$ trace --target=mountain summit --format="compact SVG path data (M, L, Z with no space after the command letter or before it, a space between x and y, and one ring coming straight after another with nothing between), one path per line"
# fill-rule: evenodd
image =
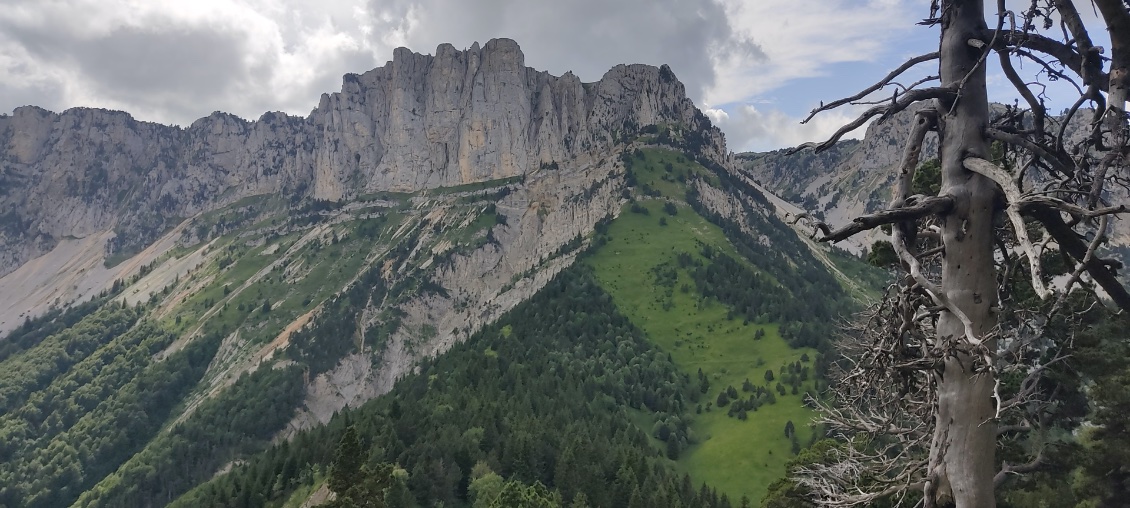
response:
M378 191L409 192L524 175L566 160L584 160L607 149L638 127L669 122L706 135L700 150L714 161L727 161L723 137L694 106L670 68L641 65L617 65L595 83L583 83L571 73L558 77L526 67L519 45L510 39L497 39L461 51L448 44L439 45L433 57L398 48L390 62L363 74L346 74L340 93L324 94L318 106L305 118L267 112L253 123L219 111L184 128L136 121L126 113L77 107L58 114L27 106L0 120L0 276L56 246L60 240L114 232L115 238L106 245L106 255L137 251L180 220L256 195L277 193L291 199L343 200Z
M0 278L35 258L41 258L32 273L81 264L83 276L53 282L28 272L0 280L0 333L53 305L89 298L129 272L101 270L101 259L121 260L131 257L186 220L253 196L276 195L295 203L305 200L343 202L380 192L412 192L557 171L561 168L596 164L645 125L672 125L689 134L697 153L722 165L732 164L723 136L687 98L683 86L667 66L618 65L594 83L583 83L571 73L558 77L526 67L519 45L510 39L497 39L459 51L449 44L440 45L432 57L397 48L391 61L366 73L345 75L340 93L324 94L318 106L305 118L268 112L254 122L218 112L182 128L137 121L127 113L78 107L58 114L35 107L19 107L11 116L0 116ZM188 228L177 241L192 243L198 232Z

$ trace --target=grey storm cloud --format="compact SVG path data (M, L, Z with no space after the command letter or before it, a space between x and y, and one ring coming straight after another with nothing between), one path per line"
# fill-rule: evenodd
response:
M0 99L5 110L29 103L58 109L71 106L96 104L57 104L64 99L65 78L80 80L85 90L99 98L134 107L169 118L185 118L199 114L201 106L233 92L242 85L264 74L264 70L247 66L242 57L246 44L246 34L206 26L181 24L147 27L123 25L101 32L78 33L49 23L18 22L0 19L0 41L9 52L14 48L37 67L61 70L64 77L55 81L15 76L0 81L0 88L15 88L21 93ZM32 65L21 64L15 68L17 72Z
M390 59L395 46L406 46L416 52L431 53L442 42L464 48L499 36L516 40L525 52L527 65L559 75L570 70L588 82L598 80L609 68L621 63L669 64L687 86L690 97L699 102L715 80L717 58L737 54L748 60L765 60L761 48L738 34L718 0L578 0L572 1L466 0L328 0L322 5L282 1L276 11L255 11L248 3L234 2L243 18L223 19L194 17L159 4L145 4L145 13L130 13L131 4L109 0L100 6L71 0L44 3L16 0L17 10L0 13L0 112L29 103L57 110L75 106L122 108L144 119L186 124L217 109L253 118L266 111L279 110L302 114L316 106L319 94L339 90L344 73L362 73Z
M61 83L33 83L22 80L6 80L0 79L0 114L4 114L16 107L26 105L38 105L48 107L52 107L62 102L64 97L64 91Z
M428 51L444 41L462 47L494 37L507 37L517 41L525 53L527 64L557 74L571 70L584 80L593 81L614 65L624 63L669 64L685 84L692 99L699 100L715 79L714 60L728 53L741 53L749 59L765 60L764 54L756 44L740 37L731 25L723 6L714 0L584 0L553 2L514 0L490 0L475 2L440 0L424 0L417 2L373 0L368 6L375 20L385 20L374 35L403 26L403 19L415 20L405 39L407 45L417 51Z
M92 83L99 92L116 99L136 98L142 100L149 96L182 97L187 104L224 91L250 76L250 69L245 68L240 58L245 42L242 34L220 32L207 27L172 27L168 29L153 30L136 27L118 27L105 35L87 38L54 33L45 27L39 31L23 30L15 31L30 53L42 60L60 59L60 64L71 65Z

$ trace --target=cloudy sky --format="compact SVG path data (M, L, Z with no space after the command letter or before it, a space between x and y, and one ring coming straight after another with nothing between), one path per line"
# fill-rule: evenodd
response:
M869 85L905 58L936 49L936 31L913 24L927 14L927 1L923 0L317 0L0 0L0 113L29 103L57 111L80 105L124 110L143 120L185 125L218 109L252 119L269 110L307 115L323 92L339 91L343 73L359 73L384 64L399 45L430 54L443 41L462 48L497 37L515 38L523 49L529 66L559 74L570 70L586 81L597 81L608 68L619 63L669 64L686 85L691 98L725 130L731 149L738 151L780 148L825 136L847 121L852 110L830 112L803 126L797 122L819 101L835 99Z

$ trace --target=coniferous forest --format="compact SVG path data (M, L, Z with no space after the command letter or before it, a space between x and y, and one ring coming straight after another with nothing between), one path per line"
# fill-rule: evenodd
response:
M536 296L441 357L422 364L418 373L401 380L389 395L341 414L328 426L301 433L289 442L248 459L248 463L199 487L177 501L176 506L250 506L281 505L294 491L327 477L342 506L493 506L692 506L717 507L742 505L676 472L670 456L696 438L688 432L687 409L697 388L618 311L587 269L580 265L560 275ZM665 430L657 440L633 423L640 414L652 418ZM511 504L509 496L518 496L524 504Z

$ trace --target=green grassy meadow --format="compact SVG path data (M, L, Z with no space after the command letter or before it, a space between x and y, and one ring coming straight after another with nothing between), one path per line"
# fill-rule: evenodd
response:
M791 442L783 433L787 420L795 423L800 444L808 443L811 432L807 424L815 413L801 404L804 391L814 388L811 379L803 383L799 395L787 394L749 414L746 422L727 415L726 408L705 410L727 386L734 386L743 398L750 394L741 392L744 381L774 389L777 381L766 383L765 371L771 369L779 380L781 365L798 361L804 353L815 359L815 349L791 349L777 333L777 324L745 323L742 318L728 319L729 307L700 295L688 270L679 269L675 285L659 285L653 268L661 265L673 266L678 252L688 253L704 263L710 262L699 253L704 243L738 257L721 230L701 217L682 201L686 189L677 176L701 170L697 164L682 162L676 152L645 150L647 161L633 164L640 188L657 190L660 195L640 199L634 208L628 204L620 217L609 225L609 241L587 259L602 286L613 298L618 307L661 348L671 354L676 364L694 380L700 369L709 381L709 390L689 406L702 405L692 427L698 441L682 452L676 467L690 474L695 483L705 482L729 496L736 506L743 495L758 503L770 483L784 474L786 462L792 457ZM675 216L664 210L666 203L675 204ZM759 328L765 335L760 339L754 339Z
M688 403L690 411L702 406L691 427L695 440L674 463L677 469L690 475L696 484L704 482L728 495L736 507L744 495L757 505L772 482L783 475L793 445L783 432L787 421L794 422L799 443L807 444L812 433L807 424L815 414L801 403L804 392L813 389L812 378L803 383L795 396L791 391L749 413L746 421L727 415L727 408L712 408L720 392L732 385L743 399L751 395L742 391L744 380L775 391L782 365L817 356L814 349L793 349L778 335L778 324L747 322L742 317L732 318L729 306L700 294L689 270L675 264L681 252L703 264L712 263L701 251L707 245L765 276L756 261L742 257L720 228L696 213L685 201L687 179L700 178L717 185L717 177L677 151L644 149L644 158L633 163L638 200L626 206L621 215L607 227L607 242L586 258L605 291L612 296L618 308L649 336L696 384L699 371L709 380L709 390ZM211 310L203 331L225 333L240 328L250 348L269 342L288 324L329 297L366 267L374 253L386 247L406 217L390 209L382 218L347 221L332 226L334 241L319 238L288 253L305 232L294 232L251 246L238 235L257 226L247 226L224 236L215 248L225 250L215 258L229 262L212 264L193 275L204 282L165 320L168 328L184 334ZM495 224L498 214L475 203L462 212L468 215L440 237L459 248L472 248L484 240L484 231ZM660 284L655 268L675 269L676 281ZM255 274L285 255L290 259L254 282ZM650 430L651 415L635 414L641 427ZM235 222L238 218L218 215L211 220ZM778 379L765 381L765 370L772 370ZM270 301L271 311L262 311L263 301Z

